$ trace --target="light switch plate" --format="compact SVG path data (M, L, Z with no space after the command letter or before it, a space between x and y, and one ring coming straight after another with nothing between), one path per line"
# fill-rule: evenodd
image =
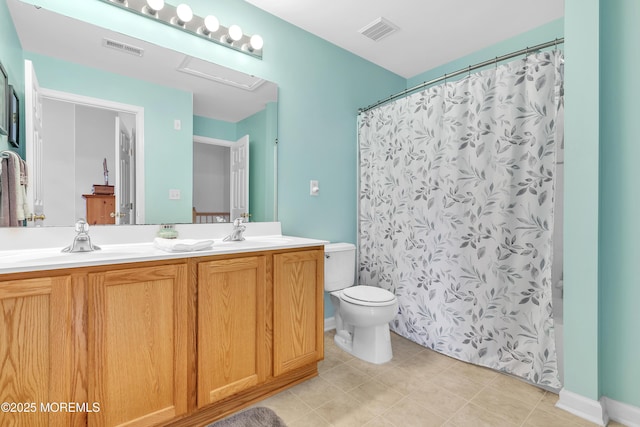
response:
M313 196L318 196L319 192L319 182L316 180L311 180L310 183L310 195Z
M169 192L169 199L172 200L179 200L181 197L181 193L179 189L170 189Z

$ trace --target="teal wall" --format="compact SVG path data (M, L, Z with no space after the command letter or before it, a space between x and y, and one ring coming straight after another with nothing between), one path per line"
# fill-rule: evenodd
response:
M640 17L640 3L636 0L623 0L609 1L601 0L599 5L600 19L600 147L599 151L600 167L600 201L599 206L600 242L599 292L600 310L600 393L610 398L640 407L640 334L637 329L640 324L640 283L638 265L640 258L640 192L637 187L640 182L640 140L638 136L638 121L640 93L640 80L637 75L640 68L640 27L637 22Z
M0 1L0 61L8 76L8 83L14 87L18 96L20 103L20 129L24 129L24 70L22 49L17 34L9 13L7 5L4 1ZM6 135L0 135L0 151L10 149L18 152L24 159L24 131L19 134L20 143L18 151L9 144Z
M637 163L640 153L636 128L640 83L635 75L640 64L640 53L637 46L640 35L636 20L640 14L640 6L636 0L565 0L566 67L565 72L566 111L565 116L565 303L564 307L565 389L595 400L603 396L640 408L640 366L637 362L640 346L637 329L640 324L640 311L637 306L640 296L637 267L640 252L637 242L640 232L640 194L637 189L640 173Z
M193 106L192 93L170 88L37 54L25 51L23 56L33 62L41 87L61 91L143 107L145 123L144 136L145 190L145 223L182 222L192 222L192 183L193 147L192 142ZM182 196L181 200L168 200L169 189L180 189ZM182 124L180 130L174 130L174 122L177 118Z
M194 116L193 121L193 131L194 135L202 136L230 141L234 141L237 140L237 124L220 120L199 116Z
M599 161L599 50L598 0L565 0L565 52L566 56L565 75L565 175L564 268L564 316L565 388L595 401L600 397L599 376L599 311L598 307L599 263L598 255L599 235L599 185L598 181Z

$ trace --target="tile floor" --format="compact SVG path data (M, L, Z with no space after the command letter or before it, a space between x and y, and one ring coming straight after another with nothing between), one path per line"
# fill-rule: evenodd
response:
M556 395L494 371L458 361L439 354L392 333L393 361L383 365L370 364L353 357L337 348L333 341L334 331L325 333L325 360L319 364L319 376L260 402L257 406L266 406L272 409L291 427L339 426L396 427L440 426L455 427L497 427L508 426L553 427L592 426L596 425L554 407ZM608 426L623 426L612 421Z

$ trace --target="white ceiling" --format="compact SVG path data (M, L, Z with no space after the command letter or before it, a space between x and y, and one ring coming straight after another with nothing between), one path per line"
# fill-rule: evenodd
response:
M16 0L7 1L23 50L52 57L169 87L193 93L193 108L196 115L232 122L236 122L254 114L264 108L266 103L277 100L277 87L274 83L266 82L248 91L178 70L182 64L198 71L194 74L205 72L226 80L244 83L256 80L250 76L212 63L192 58L181 53L77 20ZM102 46L105 38L144 49L144 55L140 57Z
M326 0L245 0L250 3L288 22L406 78L411 77L559 18L564 16L564 0ZM398 31L376 42L360 34L359 30L381 16L400 27Z

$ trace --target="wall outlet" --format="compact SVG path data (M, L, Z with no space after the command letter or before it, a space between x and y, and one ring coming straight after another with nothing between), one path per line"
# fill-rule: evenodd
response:
M174 130L181 130L181 120L177 119L175 120L174 121Z
M181 194L180 190L176 189L170 189L169 192L169 199L172 200L178 200L181 198Z

